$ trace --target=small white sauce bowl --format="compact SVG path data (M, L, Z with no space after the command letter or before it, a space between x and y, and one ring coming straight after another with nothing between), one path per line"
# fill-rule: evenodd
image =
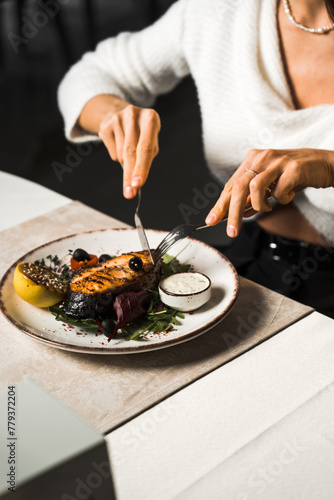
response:
M211 282L210 278L202 273L189 271L191 272L181 272L162 278L159 283L159 293L161 301L166 305L182 312L187 312L196 310L210 300L211 296ZM198 278L198 292L191 289L187 290L186 285L182 284L185 278L189 277L190 274L194 278ZM170 291L169 282L171 277L174 281L179 279L181 284L180 291ZM191 279L194 283L197 280ZM205 284L201 283L205 280Z

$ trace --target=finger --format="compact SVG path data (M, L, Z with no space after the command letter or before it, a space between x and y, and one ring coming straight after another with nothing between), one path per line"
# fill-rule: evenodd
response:
M211 226L215 225L221 221L227 212L230 200L230 193L229 191L225 191L225 187L219 198L214 206L210 211L205 220L206 224Z
M123 149L123 190L125 198L131 198L135 196L137 192L136 188L132 186L132 181L133 171L135 166L136 160L136 155L138 143L139 135L138 125L136 119L136 118L133 114L130 120L127 120L123 127L125 130L125 135Z
M230 203L229 208L227 226L227 232L228 236L232 237L236 237L239 233L241 226L243 215L246 207L248 194L249 190L249 180L247 180L242 177L239 181L236 182L232 190L232 194ZM249 172L247 172L245 176L249 177Z
M160 128L160 120L157 113L153 110L147 109L140 115L140 135L137 147L135 168L134 166L132 181L132 186L139 187L145 183L153 160L159 151L158 144L158 135Z
M115 142L116 144L117 158L123 169L123 194L125 198L129 199L133 198L136 194L136 190L131 187L131 176L128 175L127 169L124 169L124 146L125 140L123 128L123 125L120 118L115 121L113 131L114 129Z
M298 184L294 180L290 178L288 172L284 172L277 182L275 186L272 190L272 194L278 202L284 205L290 203L293 199L295 195L295 191L299 191Z
M250 192L250 201L253 208L258 212L262 211L267 212L272 210L272 206L268 203L267 198L273 195L272 191L272 187L275 183L279 174L278 170L275 168L270 168L257 176L251 181L249 186Z

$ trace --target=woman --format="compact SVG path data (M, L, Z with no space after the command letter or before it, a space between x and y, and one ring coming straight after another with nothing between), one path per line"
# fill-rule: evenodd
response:
M196 83L203 121L203 137L205 153L210 169L219 180L226 183L220 198L207 216L206 223L215 226L229 212L227 232L232 239L241 234L228 253L241 274L334 316L334 96L334 1L325 0L217 0L209 3L204 0L179 0L152 26L138 33L124 33L100 43L94 53L89 53L66 74L59 91L59 103L64 116L67 138L77 141L102 139L113 159L121 163L124 173L123 193L126 198L133 198L147 178L152 161L158 151L159 115L150 108L156 95L169 91L189 72ZM262 212L253 221L241 226L244 209L250 203L254 210L247 213ZM274 201L273 209L268 201L268 196Z

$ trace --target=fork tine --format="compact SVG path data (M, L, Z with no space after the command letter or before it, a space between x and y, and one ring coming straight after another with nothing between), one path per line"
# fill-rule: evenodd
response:
M160 250L164 248L169 246L169 245L175 240L171 238L167 240L163 240L163 242L157 247L157 251L158 249Z
M168 246L165 250L165 248L163 249L159 249L159 250L155 252L155 255L157 259L161 257L165 252L168 248Z
M198 229L208 226L197 226L190 224L181 224L173 229L170 233L168 233L165 237L159 244L155 251L155 257L157 261L175 244L179 241L189 236L193 232Z
M163 250L164 248L168 247L169 243L170 242L164 241L163 242L162 241L156 249L156 251L160 251L159 252Z
M178 240L175 238L171 238L169 239L163 240L159 245L156 250L160 251L161 252L168 248Z
M177 243L178 240L174 240L176 241L173 241L169 244L165 244L165 245L160 247L160 246L156 249L155 256L156 260L158 260L176 243Z

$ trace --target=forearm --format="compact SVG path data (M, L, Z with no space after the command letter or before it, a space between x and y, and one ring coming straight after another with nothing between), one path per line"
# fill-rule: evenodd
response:
M329 186L334 187L334 151L330 150L327 150L326 153L327 153L328 161L328 165L330 180L328 184Z
M114 114L124 109L129 103L121 99L114 95L108 94L102 94L94 97L87 102L79 116L78 123L82 129L97 134L99 133L101 123Z

